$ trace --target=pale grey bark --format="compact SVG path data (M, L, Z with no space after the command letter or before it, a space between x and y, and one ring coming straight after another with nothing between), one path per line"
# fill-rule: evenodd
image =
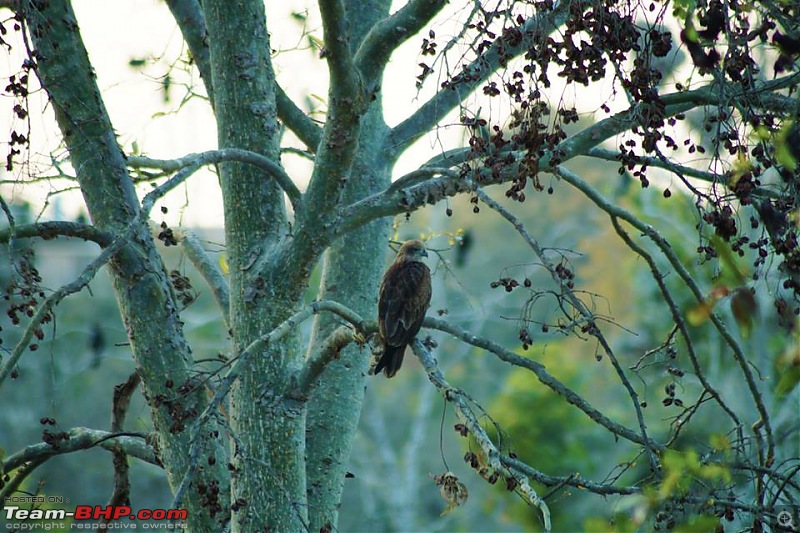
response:
M188 466L183 450L189 447L189 433L186 429L186 420L203 408L206 401L201 387L193 387L190 373L191 353L183 334L182 325L167 276L145 221L139 217L140 206L120 148L98 90L70 3L65 0L47 2L23 2L21 8L38 58L37 73L50 98L86 203L95 227L115 236L124 230L131 231L126 243L109 262L116 294L131 344L132 353L143 380L145 396L149 398L159 443L159 455L171 484L175 486ZM208 434L215 430L212 425L199 439L204 456L216 459L215 466L208 466L198 476L199 481L219 483L226 490L223 466L227 461ZM188 524L196 530L211 530L216 522L211 512L202 505L200 495L195 491L187 497L187 506L192 508ZM189 386L189 393L179 397L167 381L167 375L175 383Z
M307 466L310 531L336 526L347 465L361 410L370 355L368 347L349 346L339 352L339 357L328 365L309 399L306 437L307 441ZM384 261L383 254L375 252L383 249L387 239L389 227L388 220L379 220L335 241L325 254L320 285L320 298L335 300L351 308L364 317L373 317L376 312L376 294ZM387 187L390 182L390 170L379 149L388 129L383 119L381 105L372 105L361 121L360 135L357 139L358 154L348 179L341 184L341 202L347 204ZM388 14L389 1L379 0L357 5L346 1L350 29L345 38L351 55L371 25ZM339 325L335 317L320 314L315 321L309 356L321 349L326 339ZM318 159L324 155L326 151L321 150Z
M254 532L266 525L277 531L302 531L306 522L304 459L304 411L296 402L283 397L291 370L297 366L299 350L296 333L264 347L253 357L232 387L229 405L232 435L231 499L238 510L230 514L232 531ZM298 304L304 283L284 274L283 265L274 258L274 251L288 232L282 189L261 170L241 163L225 162L220 164L220 178L225 209L225 229L228 261L230 266L230 321L234 350L237 354L266 331L270 331L294 311ZM275 84L269 54L270 48L263 2L255 0L233 2L208 0L203 3L207 28L219 148L241 148L260 153L277 162L279 154L279 131L275 98Z
M376 0L371 2L345 1L344 6L348 24L344 40L348 45L365 90L376 99L361 120L357 154L346 182L342 183L341 204L348 205L390 187L391 159L384 149L389 129L383 118L381 87L384 68L392 51L402 42L418 32L445 4L440 1L413 1L389 17L390 1ZM351 346L341 351L339 357L328 366L310 398L307 426L307 448L308 502L310 511L310 529L315 531L326 526L336 526L347 465L361 410L366 385L365 380L370 361L370 351L362 347ZM378 289L385 264L390 220L378 218L336 240L325 254L319 297L341 302L365 317L375 317ZM338 325L330 315L320 315L315 323L314 338L309 347L310 353L320 349L323 342ZM316 157L318 165L323 151Z
M90 231L77 226L16 227L17 236L54 233L93 239L103 246L115 246L111 269L120 306L158 433L160 455L178 502L189 509L190 527L196 531L216 531L228 520L233 531L335 529L349 455L364 396L370 350L350 343L348 333L334 315L318 316L307 352L298 343L296 322L318 311L315 307L298 312L313 269L325 253L319 297L338 301L368 321L374 317L379 282L383 270L390 217L481 187L509 181L519 169L514 161L494 177L486 171L465 178L456 166L477 156L468 149L452 151L390 185L391 169L404 150L438 123L501 66L497 42L464 69L472 81L439 92L395 128L389 128L382 117L382 74L395 47L424 28L446 2L435 0L412 0L391 16L389 0L320 0L326 59L330 75L329 107L323 128L306 116L278 86L272 69L264 3L259 0L167 0L203 79L217 117L219 150L164 162L134 161L188 174L199 165L218 163L224 204L229 281L203 257L198 243L189 243L189 253L213 288L231 332L235 361L208 401L200 386L179 397L173 385L191 385L191 353L184 337L172 291L144 219L153 202L141 209L97 87L68 0L24 3L23 11L39 58L37 71L49 93L94 225ZM613 434L650 449L652 461L662 445L650 440L641 422L639 432L611 420L547 373L540 364L429 316L426 323L531 371L543 383ZM499 452L471 417L462 393L448 384L425 349L416 344L429 375L478 436L495 469L507 468L523 487L529 478L553 484L570 484L601 492L605 487L574 477L553 480ZM572 135L556 147L560 163L581 155L609 158L597 145L637 125L636 105ZM302 194L279 164L279 119L316 155L308 191ZM663 96L666 116L750 94L721 94L715 84ZM564 17L571 3L557 1L555 10L526 21L521 42L508 52L515 56L540 43ZM626 220L647 236L654 236L566 170L555 165L552 151L537 160L541 172L556 172L614 217ZM230 458L216 445L223 430L214 423L228 398ZM760 396L741 350L729 342L757 403ZM757 105L784 110L792 99L766 93ZM796 82L796 74L758 85L755 92L773 91ZM768 435L768 453L774 448L766 408L756 403ZM284 196L294 208L295 222L289 225ZM527 490L527 499L547 511L534 492ZM216 498L208 502L209 487L219 488ZM630 390L635 410L640 414L636 394ZM703 294L686 279L699 301ZM140 449L130 446L131 453L147 457ZM7 376L14 359L1 370ZM671 260L667 245L657 243ZM715 322L725 340L731 337ZM394 460L388 448L383 461Z

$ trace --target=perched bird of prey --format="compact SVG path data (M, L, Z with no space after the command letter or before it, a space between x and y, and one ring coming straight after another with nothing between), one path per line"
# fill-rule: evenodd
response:
M412 341L419 331L431 300L431 274L426 264L421 259L428 256L424 244L418 240L409 240L402 245L393 263L384 274L380 289L378 309L378 323L384 351L373 372L375 374L383 370L387 378L393 377L401 366L406 346Z

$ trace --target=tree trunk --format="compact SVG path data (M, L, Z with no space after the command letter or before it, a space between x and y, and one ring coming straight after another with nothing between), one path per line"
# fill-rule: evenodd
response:
M232 531L255 532L266 525L273 531L302 531L307 520L305 501L305 425L304 408L284 395L290 372L298 365L300 350L295 335L270 347L257 355L232 389L230 398L232 467L231 476L231 499L236 510L232 516ZM296 284L294 276L285 276L275 251L288 230L282 191L262 170L239 163L222 163L220 177L224 201L227 254L230 266L231 324L234 352L238 354L259 336L270 331L296 309L306 284ZM275 100L275 84L269 55L270 47L263 2L259 0L206 0L204 5L209 37L210 56L220 148L233 147L251 150L279 160L279 133Z
M337 359L328 365L309 401L307 427L307 475L310 530L315 531L328 527L336 528L347 466L361 411L366 384L365 379L371 356L369 348L351 345L343 350ZM349 307L365 319L373 319L377 313L377 295L385 260L385 251L391 220L387 218L375 221L337 240L326 252L320 285L320 299L330 299ZM391 164L388 157L381 153L388 130L378 98L362 119L358 155L343 195L343 204L347 205L385 189L390 183ZM353 53L374 24L388 15L390 2L380 0L369 2L345 2L350 32L350 46ZM320 348L326 339L340 324L336 317L321 314L315 321L309 353Z
M23 12L38 59L36 71L49 95L88 209L95 226L114 235L122 233L139 214L140 206L121 151L95 82L94 76L70 3L65 0L53 0L48 2L23 3ZM184 451L190 448L192 419L206 406L205 391L194 384L189 371L192 363L191 352L183 334L182 325L164 266L152 239L146 221L140 221L125 238L128 243L109 263L116 295L130 342L132 354L151 408L158 439L158 452L174 491L188 468L189 458ZM213 436L216 430L212 422L200 436L200 453L207 459L194 477L197 484L219 486L221 495L212 501L207 500L196 490L188 491L184 503L188 513L188 526L195 531L210 531L218 528L217 521L224 517L219 511L228 509L224 453Z

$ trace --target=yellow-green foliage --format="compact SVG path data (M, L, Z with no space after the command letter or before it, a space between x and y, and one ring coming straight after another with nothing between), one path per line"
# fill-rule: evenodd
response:
M508 376L502 393L491 405L489 411L503 431L501 443L492 426L486 428L503 450L513 452L530 465L550 475L566 476L576 473L590 479L604 474L613 468L615 452L618 444L610 433L602 431L583 413L538 381L532 373L518 368ZM568 339L543 346L535 345L521 354L531 357L544 364L551 373L573 390L586 391L591 385L586 382L613 383L608 366L595 361L585 343ZM559 495L559 504L551 507L554 530L581 529L580 515L570 511L571 505L578 505L571 496L584 493L576 489L566 488ZM537 514L521 503L511 510L514 519L523 523L532 530L542 529ZM543 495L548 489L537 485L536 490ZM593 365L588 373L587 365Z
M727 468L717 465L702 464L696 451L690 450L683 452L672 450L666 450L663 455L662 460L664 475L663 479L657 491L656 497L660 500L665 500L671 497L684 494L696 479L701 479L710 484L721 482L728 484L731 480L731 473Z

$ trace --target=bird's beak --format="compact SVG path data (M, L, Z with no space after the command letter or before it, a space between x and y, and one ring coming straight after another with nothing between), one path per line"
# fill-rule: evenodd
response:
M428 254L426 250L424 248L421 252L421 255L425 257L428 257Z

